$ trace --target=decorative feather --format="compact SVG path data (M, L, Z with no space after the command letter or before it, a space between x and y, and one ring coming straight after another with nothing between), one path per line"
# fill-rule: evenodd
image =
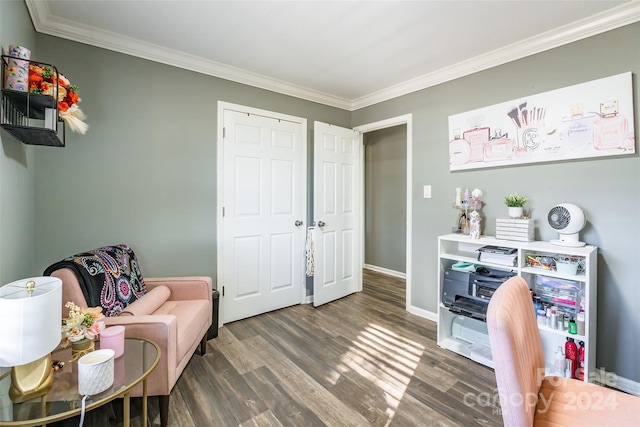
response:
M74 132L84 135L89 127L83 120L87 118L85 115L75 103L66 111L60 111L59 114L60 116L70 128Z

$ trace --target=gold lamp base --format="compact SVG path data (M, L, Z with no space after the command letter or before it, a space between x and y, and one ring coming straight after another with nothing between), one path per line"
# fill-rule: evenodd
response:
M52 359L50 354L42 358L30 363L24 365L13 367L11 373L11 385L9 391L9 397L15 403L21 403L47 394L53 384L54 379L52 367Z

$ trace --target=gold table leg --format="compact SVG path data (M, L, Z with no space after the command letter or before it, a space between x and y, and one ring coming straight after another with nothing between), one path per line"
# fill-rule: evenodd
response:
M147 427L147 409L148 411L147 404L147 385L146 376L143 382L142 410L143 414L142 427Z
M124 400L123 405L123 426L126 427L130 427L130 394L128 391L123 397Z
M45 417L47 416L46 405L46 395L45 395L41 397L41 412L43 417ZM42 424L42 427L46 427L46 424Z

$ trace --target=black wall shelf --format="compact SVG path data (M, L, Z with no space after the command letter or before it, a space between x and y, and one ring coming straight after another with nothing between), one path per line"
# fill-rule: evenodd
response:
M60 118L58 113L57 92L56 88L56 97L53 96L13 90L4 88L1 92L0 126L17 139L26 144L59 147L65 147L65 124ZM55 75L55 81L57 81L58 71L53 65L2 55L2 83L6 83L7 70L10 58L41 66L51 67ZM51 122L48 127L43 126L47 112L52 118Z
M3 124L0 126L17 139L26 144L31 145L39 145L57 147L65 147L64 136L61 140L56 132L50 129L16 125L7 124Z

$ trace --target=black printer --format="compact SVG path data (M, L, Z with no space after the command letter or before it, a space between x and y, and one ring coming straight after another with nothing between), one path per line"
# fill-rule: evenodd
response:
M480 266L474 272L460 271L449 268L444 271L443 275L441 301L451 312L484 321L486 321L486 313L489 301L497 288L509 278L515 276L515 272L502 270Z

